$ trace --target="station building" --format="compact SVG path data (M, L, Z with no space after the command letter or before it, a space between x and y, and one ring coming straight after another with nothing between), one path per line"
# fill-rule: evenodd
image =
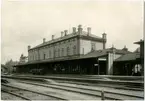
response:
M125 54L121 56L115 60L113 66L114 64L113 68L114 66L113 70L114 68L114 75L131 75L140 76L142 75L143 77L144 73L144 40L139 40L141 41L135 42L135 44L139 44L141 46L137 49L139 49L139 51L137 51L130 53Z
M27 73L31 71L33 69L41 69L45 70L46 73L71 74L93 74L112 75L113 73L113 64L114 60L121 56L125 54L130 53L127 49L126 47L122 49L117 49L113 47L109 48L106 49L107 36L106 33L103 33L101 38L91 33L91 28L89 27L88 26L87 31L84 31L81 25L79 25L78 28L73 27L73 32L68 34L68 30L64 30L61 34L61 37L55 39L55 35L52 35L52 39L50 41L46 41L45 37L42 43L41 44L34 47L28 46L28 62L22 63L19 64L15 66L17 68L17 72L22 72Z

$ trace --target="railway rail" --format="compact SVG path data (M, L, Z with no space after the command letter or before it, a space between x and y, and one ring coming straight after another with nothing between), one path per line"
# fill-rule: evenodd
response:
M8 87L11 88L23 91L31 92L32 93L43 96L48 97L48 99L53 100L51 99L60 100L68 100L63 97L59 96L57 96L52 94L48 94L36 91L27 89L14 86L6 84L0 84L3 86L7 87L8 90ZM20 97L25 100L34 100L32 97L32 99L25 96L20 95L16 93L12 92L11 91L2 89L2 91L8 93L12 95L14 95L18 97ZM2 86L2 88L3 88L3 87Z
M144 91L144 89L142 88L136 88L129 86L131 87L129 87L125 85L121 86L115 85L110 85L106 84L108 85L104 84L95 84L84 82L73 81L71 82L72 81L62 80L64 81L60 80L56 80L57 82L64 83L72 84L83 85L87 85L88 87L88 85L102 87L106 87L118 89L130 90L137 91Z
M23 100L32 100L28 98L23 96L16 93L10 92L6 90L2 89L1 91L9 94L17 97L22 99ZM18 99L17 98L17 100L18 100Z
M95 85L94 84L98 86L101 86L108 87L106 86L111 87L112 85L112 88L122 89L129 90L143 91L144 89L144 83L140 82L128 81L129 82L123 81L118 81L112 80L114 81L110 80L112 81L103 80L93 79L84 78L86 79L82 78L84 79L80 78L70 78L64 77L66 78L58 77L54 77L50 76L46 77L40 76L21 76L17 77L13 76L3 76L1 77L8 78L21 79L30 80L45 81L45 79L52 79L58 81L68 82L72 82L73 84L73 82L83 84L89 84L93 85L91 84Z
M92 96L101 97L99 98L103 97L101 95L102 90L98 90L94 89L86 88L71 86L59 84L47 84L47 85L45 84L35 83L23 81L20 81L20 82L33 85L41 86L49 88L58 89L67 91L72 92L84 94ZM141 100L145 98L141 96L139 96L128 94L116 93L118 92L103 91L105 92L104 97L105 95L105 99L112 100L127 100L125 99L130 100Z

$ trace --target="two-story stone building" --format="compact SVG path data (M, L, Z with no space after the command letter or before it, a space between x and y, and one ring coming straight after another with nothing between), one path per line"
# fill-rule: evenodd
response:
M54 39L54 35L52 35L52 40L46 42L46 40L44 37L43 42L43 43L37 46L32 48L29 45L28 48L28 61L44 60L49 59L55 59L64 57L77 56L84 55L92 51L96 50L105 49L106 41L106 33L102 34L102 37L100 37L96 36L91 33L91 28L89 27L87 28L87 32L83 31L83 29L80 24L77 31L75 27L73 27L73 32L70 34L66 33L69 31L65 30L64 32L61 32L61 37L56 39Z

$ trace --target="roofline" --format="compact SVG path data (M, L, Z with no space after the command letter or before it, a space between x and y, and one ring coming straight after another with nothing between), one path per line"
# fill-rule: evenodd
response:
M64 59L59 60L61 59L54 60L56 59L48 60L39 60L31 62L28 62L24 64L19 64L14 66L14 67L27 65L34 64L48 63L51 63L61 61L68 61L82 59L82 60L85 59L96 58L100 58L108 55L106 55L105 53L105 55L101 55L96 57L80 57L76 56L78 57L74 57L72 58L68 57Z
M80 34L73 36L69 38L63 39L61 39L57 41L51 43L45 44L41 46L38 46L37 48L37 46L28 50L29 52L31 50L40 48L51 44L55 44L55 43L59 42L70 39L77 37L78 38L86 39L100 42L106 42L106 39L104 39L100 37L101 38L92 37L88 35L89 36L82 35L78 35ZM51 40L49 41L48 41L45 43L53 41ZM53 39L55 40L59 39L58 37L57 39Z
M134 42L134 44L139 44L144 43L144 40L139 40L141 41Z

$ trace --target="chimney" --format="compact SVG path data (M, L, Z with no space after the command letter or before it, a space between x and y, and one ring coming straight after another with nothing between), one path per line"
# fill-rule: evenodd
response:
M63 37L63 31L61 31L61 37Z
M106 33L103 33L102 36L103 39L106 39Z
M127 51L128 51L128 48L126 48L126 44L122 50Z
M83 31L82 26L83 25L79 25L78 28L78 33L81 34L82 34L82 29Z
M52 35L52 40L54 40L54 35Z
M43 43L47 42L46 41L45 37L44 39L43 37Z
M106 47L106 42L107 40L106 33L104 33L102 34L103 44L103 49L107 48Z
M23 57L23 54L21 54L21 57Z
M66 30L64 30L65 36L66 36L68 31Z
M73 33L76 33L76 29L77 28L73 27Z
M112 43L112 47L111 48L113 53L114 53L116 49Z
M91 28L89 27L88 26L87 31L88 35L91 34Z
M32 49L31 48L30 44L29 46L28 44L28 50Z

